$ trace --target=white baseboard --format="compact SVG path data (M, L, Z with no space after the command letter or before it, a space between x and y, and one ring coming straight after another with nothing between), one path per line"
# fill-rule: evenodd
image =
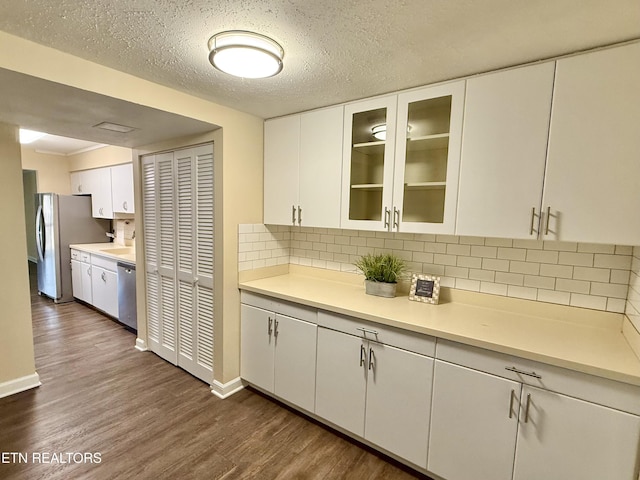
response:
M14 394L40 386L41 384L38 373L34 372L33 374L15 379L6 382L0 383L0 398L6 397Z
M224 384L221 383L216 380L214 380L211 386L211 392L218 397L222 399L227 398L232 395L244 388L243 384L240 377L236 377L238 378Z
M135 348L140 351L144 351L143 352L148 350L148 347L144 339L136 338L136 341Z

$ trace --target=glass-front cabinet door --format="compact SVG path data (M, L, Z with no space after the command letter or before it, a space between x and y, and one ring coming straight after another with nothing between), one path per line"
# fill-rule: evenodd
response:
M465 82L463 81L403 93L398 96L398 103L393 197L392 230L405 232L453 234L455 227L458 181Z
M393 179L396 109L397 96L386 97L356 103L345 106L343 167L342 212L341 227L346 228L386 231L390 229Z

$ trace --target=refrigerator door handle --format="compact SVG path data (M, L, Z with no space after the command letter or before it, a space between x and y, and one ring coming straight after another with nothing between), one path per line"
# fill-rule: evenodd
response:
M44 262L45 246L45 236L44 221L43 210L42 205L39 205L37 210L36 217L36 244L40 260Z

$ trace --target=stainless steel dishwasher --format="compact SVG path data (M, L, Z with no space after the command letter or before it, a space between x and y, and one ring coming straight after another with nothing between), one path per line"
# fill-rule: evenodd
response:
M119 261L117 264L118 286L118 320L123 324L137 332L136 288L136 269L135 265L128 263Z

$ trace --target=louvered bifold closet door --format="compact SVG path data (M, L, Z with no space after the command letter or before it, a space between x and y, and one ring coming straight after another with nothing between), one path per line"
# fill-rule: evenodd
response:
M158 229L156 175L156 159L153 154L142 158L143 213L144 233L145 269L147 324L149 347L152 351L158 351L160 347L160 279L158 271Z
M213 144L194 148L196 197L196 237L196 305L197 311L195 329L196 362L199 371L207 373L212 383L213 379L214 311L214 169Z
M209 383L213 383L213 155L212 144L176 152L177 177L177 215L178 303L178 365L197 377Z
M176 281L175 266L176 262L175 247L175 192L173 152L156 155L158 214L158 236L159 240L158 251L159 264L158 268L160 284L160 339L159 350L152 349L163 358L177 365L176 340Z

